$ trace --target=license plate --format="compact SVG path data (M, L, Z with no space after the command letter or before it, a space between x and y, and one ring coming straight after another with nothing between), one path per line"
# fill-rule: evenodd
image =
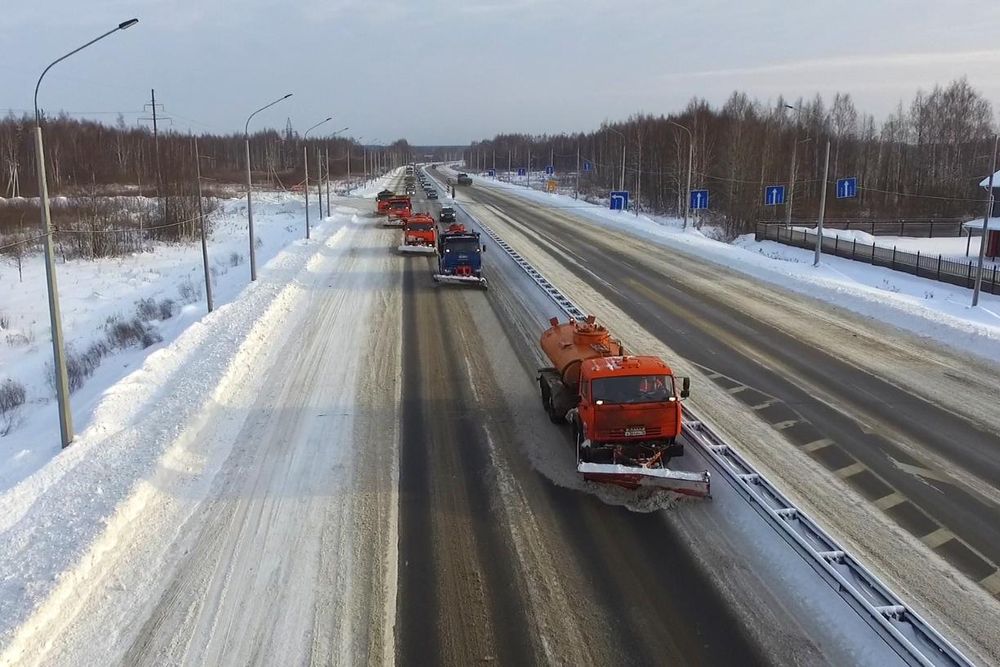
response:
M644 426L632 426L634 427L629 427L624 430L624 435L627 437L643 436L646 434L646 430Z

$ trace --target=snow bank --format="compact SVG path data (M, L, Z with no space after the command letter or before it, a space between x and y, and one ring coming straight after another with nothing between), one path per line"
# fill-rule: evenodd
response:
M70 397L76 432L87 429L106 390L141 365L143 360L169 345L205 315L204 280L200 245L153 243L151 252L93 260L74 260L56 265L64 333L69 352L80 356L96 345L108 345L109 329L117 323L131 324L139 314L137 307L143 300L142 320L158 342L144 348L141 342L111 351ZM51 380L51 343L42 256L36 255L25 259L22 280L15 265L0 263L0 315L8 321L0 336L0 383L7 377L23 384L27 391L27 402L7 436L0 438L0 493L37 470L59 452L59 436L54 389ZM218 211L210 216L209 260L216 308L233 300L249 283L248 241L245 198L222 200ZM283 250L304 237L304 210L300 194L260 191L253 196L258 263L261 267Z
M223 401L226 391L253 378L256 369L239 361L274 343L270 331L279 330L295 299L304 291L299 286L324 245L335 244L352 216L339 213L314 228L314 242L296 241L278 253L260 270L258 281L229 296L230 302L178 331L172 344L160 346L141 362L137 356L128 360L139 368L95 397L88 423L71 447L0 496L0 647L59 588L73 567L78 565L128 497L134 512L142 508L144 481L151 477L187 425L196 422L203 406ZM275 195L271 215L283 220L282 210L289 214L292 229L298 228L294 204ZM176 461L168 467L183 478L187 467ZM262 211L267 209L268 196L261 196ZM240 286L229 286L232 293Z

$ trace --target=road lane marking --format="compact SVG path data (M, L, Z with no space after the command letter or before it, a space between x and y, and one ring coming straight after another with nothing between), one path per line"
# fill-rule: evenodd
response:
M865 465L860 462L856 462L835 471L835 473L839 478L845 479L864 471L866 469Z
M822 438L803 445L800 449L805 452L811 453L835 443L830 438Z
M1000 568L980 581L979 584L993 595L1000 595Z
M875 507L883 511L887 510L907 500L907 498L897 491L893 491L893 492L874 501Z
M941 527L919 539L930 548L935 549L951 539L955 539L955 535L950 531L945 528Z
M780 399L771 399L765 402L751 407L752 410L756 411L768 408L777 403Z
M802 420L796 419L791 419L771 424L773 429L780 431L785 430L793 426Z
M737 394L746 390L750 388L745 385L741 385L734 387L727 390L729 394Z

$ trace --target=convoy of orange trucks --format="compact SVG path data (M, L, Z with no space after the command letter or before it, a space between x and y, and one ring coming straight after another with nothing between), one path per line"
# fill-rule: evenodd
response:
M554 317L540 339L540 347L553 366L540 369L538 379L543 404L552 422L571 424L577 453L577 470L586 480L614 484L629 489L649 487L695 496L708 496L710 492L710 473L673 470L667 467L671 458L683 456L683 445L678 442L682 427L681 400L689 395L690 378L676 378L670 367L657 357L632 355L591 316L585 319L561 323Z
M616 485L631 490L643 488L703 497L710 495L710 476L707 471L693 472L668 468L670 461L685 454L681 436L683 419L682 400L689 395L690 379L675 376L671 368L658 357L632 355L593 316L561 322L553 317L538 343L552 365L538 370L538 381L543 405L551 421L571 425L577 457L577 471L587 481ZM478 234L455 222L439 234L434 217L425 213L412 214L411 199L390 194L378 203L380 212L385 201L388 212L387 224L403 227L403 243L397 249L403 253L438 253L438 267L432 278L438 282L487 286L481 265L482 245Z

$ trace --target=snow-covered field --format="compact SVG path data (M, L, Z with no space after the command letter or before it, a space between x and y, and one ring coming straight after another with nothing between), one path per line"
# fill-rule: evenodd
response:
M169 346L184 331L207 313L200 244L154 244L151 251L122 257L60 262L56 267L65 341L69 352L82 370L75 373L81 384L71 394L75 431L86 431L107 388L139 368L148 356ZM39 254L24 260L22 280L15 265L0 261L0 362L0 384L9 379L25 387L27 403L6 423L0 418L0 446L0 493L34 472L61 450L54 388L51 378L52 358L43 261ZM222 199L220 209L211 216L212 233L208 244L215 308L233 301L249 284L249 257L245 198ZM305 227L302 194L260 191L253 196L258 266L264 266L283 250L303 240ZM359 196L380 190L386 178L359 187ZM312 201L313 225L317 209Z
M268 466L268 457L238 437L247 419L261 421L271 412L253 407L262 400L281 406L280 387L260 387L267 364L299 362L282 352L285 338L305 339L297 327L310 309L302 303L323 297L329 323L361 328L381 310L376 291L331 283L330 272L345 266L338 281L357 281L370 273L351 265L371 202L363 200L334 200L333 215L314 227L312 242L298 239L304 217L300 201L287 195L258 195L255 218L261 238L258 282L248 287L244 263L218 274L216 312L205 315L202 302L185 303L173 317L154 323L164 340L154 346L111 354L79 393L74 394L78 436L72 447L59 453L53 400L38 395L18 427L0 441L12 470L0 495L0 643L0 664L17 657L22 650L39 651L37 631L57 625L68 611L84 611L89 600L79 592L98 583L131 604L150 604L141 594L117 588L106 579L127 568L144 568L151 587L163 584L157 570L141 563L177 561L165 552L183 523L213 487L225 498L261 499L251 491L235 486L254 482L233 475L232 489L214 478L233 448L248 448L239 458ZM69 340L86 340L89 324L100 335L104 318L141 297L176 298L177 282L199 276L198 248L168 247L133 259L143 262L138 268L116 266L124 277L113 274L113 267L59 265L74 328ZM213 239L213 252L240 245L239 202L226 202ZM44 365L47 332L39 325L34 352L16 366L37 392L44 394L44 381L30 373ZM363 351L339 350L355 362L325 375L341 393L355 389L341 374L357 367ZM337 449L325 420L322 437L304 436L302 447L320 443L327 456ZM134 629L123 626L119 635L89 638L103 656L102 642L121 641ZM351 329L350 335L319 338L341 344L366 338ZM336 467L313 466L317 475L354 466L344 457ZM340 410L341 431L350 443L353 425ZM130 543L122 562L111 558L123 543ZM94 285L76 286L89 280L99 284L103 298L93 298ZM341 405L355 404L353 396L336 394ZM104 613L115 614L116 602L105 600ZM324 490L337 487L327 475ZM225 503L212 511L234 511ZM300 430L305 421L288 417ZM70 664L75 659L72 653L60 657ZM278 447L285 436L268 439ZM348 656L350 647L333 648ZM316 476L300 475L306 484ZM18 301L26 309L31 299Z
M560 194L542 192L502 181L473 176L476 186L499 188L551 208L564 208L596 224L627 232L639 238L689 253L767 281L896 326L946 345L992 360L1000 361L1000 296L983 294L977 308L971 308L972 290L824 254L820 267L813 267L813 252L768 241L756 242L751 234L740 237L732 244L717 241L690 227L684 231L681 219L614 211Z

